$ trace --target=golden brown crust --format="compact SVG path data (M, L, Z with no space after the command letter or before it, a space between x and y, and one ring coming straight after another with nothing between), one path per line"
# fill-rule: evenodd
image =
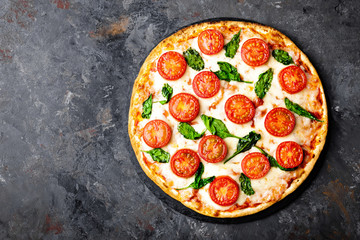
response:
M153 181L166 193L173 198L181 202L186 206L201 214L213 217L224 218L230 218L239 217L256 213L265 209L284 198L294 191L296 188L300 186L310 173L314 166L324 146L328 127L328 116L325 95L320 79L317 83L317 87L320 89L319 97L322 101L321 106L322 118L323 122L317 132L316 136L312 142L311 146L307 147L309 158L301 175L291 182L288 187L278 200L266 202L259 205L242 209L231 211L221 211L209 208L199 208L199 203L192 201L183 201L178 191L172 189L163 177L156 173L156 166L149 164L142 160L140 149L140 143L139 139L136 135L136 125L140 118L139 113L141 110L141 104L147 97L149 93L143 93L146 84L152 84L148 76L153 63L163 51L171 50L181 45L186 47L186 41L195 37L202 31L209 28L213 28L233 34L241 28L256 32L269 43L270 47L281 47L298 54L296 61L298 65L302 66L304 70L319 80L317 72L305 54L300 50L296 46L290 39L280 32L270 27L254 23L233 21L220 21L218 22L208 22L196 24L182 29L159 43L151 52L146 59L134 84L131 99L128 123L128 130L132 146L140 165L149 178ZM140 92L143 94L135 94Z

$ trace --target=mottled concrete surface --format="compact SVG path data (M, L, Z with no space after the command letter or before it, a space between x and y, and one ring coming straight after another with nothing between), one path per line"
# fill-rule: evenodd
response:
M360 147L360 83L360 2L355 0L301 1L278 0L266 1L241 0L237 1L163 0L144 1L128 0L1 0L0 5L0 233L0 239L239 239L360 239ZM140 169L130 145L127 133L127 118L132 85L144 58L160 40L181 27L197 21L218 17L236 17L250 20L275 27L287 35L308 55L320 74L328 99L330 127L326 146L312 175L299 190L284 201L262 214L239 220L219 221L200 216L186 209L165 195L146 178Z

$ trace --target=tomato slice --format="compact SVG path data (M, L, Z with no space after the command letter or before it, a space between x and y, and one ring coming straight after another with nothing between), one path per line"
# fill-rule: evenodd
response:
M204 71L199 73L198 73L193 80L192 85L194 91L196 95L202 98L208 98L212 97L218 93L220 89L220 81L216 75L213 72L209 71Z
M270 165L269 161L265 155L256 151L245 156L243 160L242 161L241 166L244 174L251 179L258 179L266 175L269 171L271 166Z
M306 86L307 82L307 79L305 74L300 67L296 66L289 66L285 68L279 73L279 82L283 90L290 94L294 94L299 92L303 90Z
M241 49L241 55L242 59L247 65L257 67L255 66L260 66L267 62L269 58L270 55L269 48L267 43L261 39L257 38L251 38L244 42Z
M280 165L285 168L293 168L299 166L303 160L303 151L300 145L295 142L291 141L286 141L278 145L276 152L276 159L279 164Z
M201 158L210 163L216 163L221 161L226 157L227 153L227 147L225 141L221 138L215 135L210 135L202 138L199 144L198 148L198 152Z
M224 39L222 33L216 30L212 29L208 29L200 33L200 34L198 38L198 45L202 53L206 54L207 55L211 55L215 54L219 52L223 49L224 43Z
M172 157L170 163L171 169L173 173L180 177L186 178L190 177L195 174L200 164L200 159L195 151L188 149L181 149L176 152Z
M197 116L199 112L200 108L200 105L198 99L192 95L187 93L180 93L174 96L173 96L169 102L169 111L172 116L177 120L181 122L188 122L194 120Z
M169 80L176 80L182 77L184 74L186 70L187 64L185 58L179 53L174 51L170 51L161 55L158 61L157 65L157 69L159 73L164 79Z
M225 106L225 112L229 120L237 124L241 124L246 123L253 119L253 118L255 114L255 109L254 105L250 99L243 95L238 94L240 95L235 95L231 97L226 101Z
M293 113L287 109L286 108L278 107L280 108L275 108L270 111L267 115L265 119L265 127L266 129L271 135L279 137L283 137L289 135L293 130L295 126L295 117Z
M221 206L229 206L235 203L237 200L239 196L239 186L235 180L228 176L219 176L215 178L215 179L210 185L209 190L210 198L217 204Z
M143 138L146 144L151 147L154 148L160 148L166 146L170 140L172 135L172 132L170 126L165 122L161 120L152 120L146 124L143 130Z

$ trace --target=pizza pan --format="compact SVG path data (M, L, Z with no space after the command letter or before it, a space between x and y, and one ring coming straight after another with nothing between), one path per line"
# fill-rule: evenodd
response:
M236 218L218 218L206 216L198 213L188 208L176 200L170 197L149 178L147 176L143 171L133 151L132 154L131 160L135 167L139 178L144 182L147 187L155 196L172 209L182 214L197 220L213 223L228 224L232 224L249 222L259 220L267 217L285 208L302 194L308 187L319 171L323 163L323 159L328 147L327 141L325 141L324 147L316 163L311 172L302 184L293 192L282 200L259 212L254 214ZM173 31L164 37L160 42L180 30L193 25L206 22L231 21L241 21L255 23L262 25L266 25L261 23L245 19L237 18L221 17L219 18L211 18L191 23ZM153 49L153 47L144 57L140 64L142 66L147 56ZM155 49L158 43L154 44ZM128 141L129 145L131 145L129 139Z

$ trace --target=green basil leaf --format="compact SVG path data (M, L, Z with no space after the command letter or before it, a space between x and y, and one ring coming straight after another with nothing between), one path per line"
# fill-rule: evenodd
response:
M209 183L211 183L215 178L215 176L210 177L203 179L201 179L201 177L204 171L204 166L202 162L200 162L199 168L195 174L195 178L194 182L189 185L189 186L183 188L179 188L175 190L181 190L189 188L198 189L202 188L203 187Z
M229 78L228 75L228 73L224 71L216 71L218 72L214 72L217 76L219 79L228 81L229 82L231 81L229 80L225 80Z
M263 99L270 88L271 87L271 83L273 79L273 70L270 68L265 72L259 75L259 80L256 82L255 87L255 92L260 99Z
M160 148L156 148L149 151L142 151L149 154L151 154L150 155L154 161L156 161L160 163L168 163L170 160L170 154L162 149Z
M217 64L218 64L221 71L229 73L237 73L237 69L232 65L226 62L217 62Z
M249 134L244 137L240 139L237 145L237 149L235 153L226 160L225 159L224 164L226 163L237 155L243 152L245 152L251 149L257 142L257 141L261 139L261 135L256 133L255 131L250 131Z
M287 98L285 98L285 104L287 109L301 116L306 117L313 120L321 122L323 122L324 121L320 120L314 116L309 112L303 108L299 105L291 101Z
M289 65L289 64L293 63L293 60L290 55L286 51L278 49L276 49L272 51L272 56L279 62L285 65Z
M250 180L245 174L241 173L240 178L239 178L241 190L247 195L253 195L255 193L251 185L251 181Z
M201 133L200 134L196 132L194 128L189 124L184 122L181 122L178 127L178 131L187 139L194 140L201 138L204 134L206 130Z
M203 179L200 180L198 185L197 188L194 189L199 189L203 187L209 183L211 183L215 178L215 176L211 176L213 177L210 177Z
M240 34L241 30L239 32L232 37L231 41L224 46L226 52L225 55L227 57L234 58L235 55L239 47L240 38Z
M203 174L204 170L204 166L202 162L201 161L198 169L196 173L195 174L195 181L194 181L198 186L199 181L200 182L202 174Z
M166 99L167 100L163 100L159 102L163 105L169 102L171 98L173 93L173 89L170 85L166 83L166 85L165 83L162 89L162 94Z
M220 138L224 138L231 137L240 138L230 133L226 126L221 120L214 118L212 122L212 123L216 130L216 135L220 137Z
M202 116L201 114L201 118L204 123L206 127L211 133L211 134L219 136L221 138L233 137L241 139L241 138L234 135L230 133L225 124L219 119L214 118L203 114Z
M255 146L258 150L268 158L269 162L271 167L277 167L282 170L285 171L292 171L297 169L297 167L293 168L285 168L280 165L279 164L275 158L270 155L262 149L256 146Z
M240 76L240 75L237 70L234 66L226 62L217 62L219 66L220 70L215 72L214 72L220 80L224 80L229 82L232 81L242 82L249 83L253 83L248 81L243 81Z
M183 52L183 55L188 65L192 68L197 71L204 69L204 62L202 58L198 52L190 47L190 48Z
M201 118L204 123L206 127L210 132L213 136L214 134L215 136L216 130L212 123L214 118L207 116L203 114L202 116L201 114Z
M141 116L143 117L141 118L149 119L151 115L152 109L152 95L151 93L147 100L146 99L143 103L143 111Z
M195 178L194 182L189 185L189 186L183 188L179 188L175 190L181 190L189 188L197 189L199 188L197 188L201 179L201 177L204 171L204 167L202 162L201 161L198 169L196 173L195 174Z

